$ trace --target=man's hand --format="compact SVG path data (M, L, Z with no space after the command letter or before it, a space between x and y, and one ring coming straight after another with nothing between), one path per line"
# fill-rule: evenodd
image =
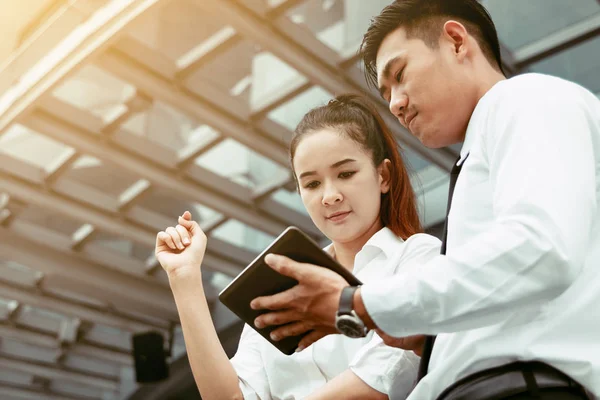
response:
M421 356L425 339L425 335L417 335L400 338L396 338L388 335L384 333L381 329L376 329L375 331L383 340L386 345L403 349L413 351L416 355Z
M312 330L300 344L299 349L304 348L319 339L331 333L337 333L335 326L335 316L337 312L342 289L349 284L338 274L326 268L294 261L284 256L270 254L265 257L265 262L276 271L298 281L298 285L286 291L270 296L256 298L250 303L253 309L265 309L274 311L258 316L255 321L256 326L260 328L273 325L286 325L274 330L271 334L272 340L280 340L286 337L299 335Z

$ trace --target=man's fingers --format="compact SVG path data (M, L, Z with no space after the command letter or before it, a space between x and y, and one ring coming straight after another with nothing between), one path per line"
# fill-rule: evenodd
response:
M283 325L294 321L298 321L300 318L300 314L293 310L283 310L285 311L272 312L264 314L256 318L254 322L257 328L262 328L267 326L278 325Z
M285 256L273 254L267 254L265 257L265 263L278 272L286 276L290 277L299 281L301 280L303 271L305 270L308 264L299 263Z
M327 335L328 334L324 332L319 330L314 330L309 333L303 337L299 343L296 351L298 352L303 350L307 348L311 345Z
M312 326L308 323L304 321L298 321L283 326L272 331L270 334L271 339L277 341L281 340L287 337L295 336L300 335L312 329Z
M294 288L292 288L287 290L271 296L265 296L256 298L252 300L250 304L251 308L257 310L261 309L274 310L288 309L293 308L290 306L295 297L293 293Z

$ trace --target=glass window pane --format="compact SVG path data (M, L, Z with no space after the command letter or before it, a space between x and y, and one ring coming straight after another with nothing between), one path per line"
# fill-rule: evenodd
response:
M600 66L600 37L596 37L555 55L531 65L531 70L537 72L558 76L578 83L595 93L600 92L600 77L598 73Z
M107 164L96 158L88 155L83 155L76 160L72 165L61 177L61 179L67 179L75 181L79 183L84 187L88 186L110 196L115 199L118 199L120 195L137 182L137 178L123 169L116 167L111 164Z
M320 87L312 87L269 113L268 117L274 121L286 127L291 131L293 131L306 113L311 109L318 106L325 105L334 96Z
M222 215L212 209L188 199L182 198L171 193L159 187L155 187L151 192L141 198L137 203L139 206L158 213L170 220L175 224L178 217L187 210L191 212L193 217L197 222L210 221Z
M528 44L585 19L600 12L600 4L595 0L579 0L575 1L553 0L482 0L484 5L490 13L497 27L499 39L512 50Z
M64 152L72 148L42 135L22 125L16 124L12 124L8 129L6 133L0 136L0 152L10 155L10 156L38 167L43 168L47 166L57 159Z
M226 139L202 155L195 160L196 164L243 186L250 188L254 188L267 179L272 176L287 173L287 169L262 156L243 145L231 139Z
M256 229L250 227L236 220L228 220L227 222L220 226L211 233L210 235L236 246L242 247L251 251L259 252L265 249L274 239L274 237Z
M59 99L73 106L90 112L101 119L106 123L110 122L115 116L124 111L125 107L124 102L135 93L135 87L125 82L97 67L93 65L87 65L79 70L76 74L59 86L53 91L53 95Z
M53 235L55 233L61 236L70 236L77 231L81 225L81 221L75 220L61 214L54 213L42 208L32 207L27 207L26 211L19 214L19 219L50 230Z
M352 57L357 51L362 38L370 23L371 18L379 14L383 7L389 4L389 0L347 0L343 1L331 0L307 0L285 14L291 22L308 28L320 41L345 58Z
M305 215L308 215L300 196L296 190L292 192L285 189L286 188L281 188L272 194L271 197L276 201L287 207L294 209L296 211Z
M156 100L149 109L135 115L130 118L123 124L123 128L137 136L143 137L166 148L177 152L182 151L188 147L208 142L215 139L219 136L218 132L205 124L199 123L192 118L167 104Z

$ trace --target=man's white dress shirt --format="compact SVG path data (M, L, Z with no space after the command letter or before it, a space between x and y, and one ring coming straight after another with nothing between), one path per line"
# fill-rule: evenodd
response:
M541 360L563 371L600 397L600 110L600 102L596 96L574 83L541 74L527 74L497 83L478 103L469 123L459 163L464 163L455 188L448 226L447 256L438 256L409 277L399 275L384 282L367 283L361 291L365 307L377 325L390 335L437 334L428 374L413 391L409 399L431 400L456 380L474 372L518 360Z
M405 387L405 392L400 394L398 398L405 398L413 387L416 377L419 358L411 351L405 351L386 346L378 335L371 331L365 338L353 339L337 334L327 336L301 352L287 357L246 324L243 330L237 353L231 360L240 380L240 385L245 399L303 399L346 370L351 369L357 376L374 389L387 394L393 383L395 392L398 387ZM439 254L440 241L434 237L424 234L415 234L405 241L398 238L387 228L383 228L372 236L356 256L353 272L363 283L388 278L395 274L408 274Z

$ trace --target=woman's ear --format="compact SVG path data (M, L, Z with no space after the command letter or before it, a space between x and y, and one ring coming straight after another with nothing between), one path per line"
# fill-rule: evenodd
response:
M390 187L391 175L391 162L389 159L385 159L379 164L378 171L380 186L381 193L385 194L389 191Z

